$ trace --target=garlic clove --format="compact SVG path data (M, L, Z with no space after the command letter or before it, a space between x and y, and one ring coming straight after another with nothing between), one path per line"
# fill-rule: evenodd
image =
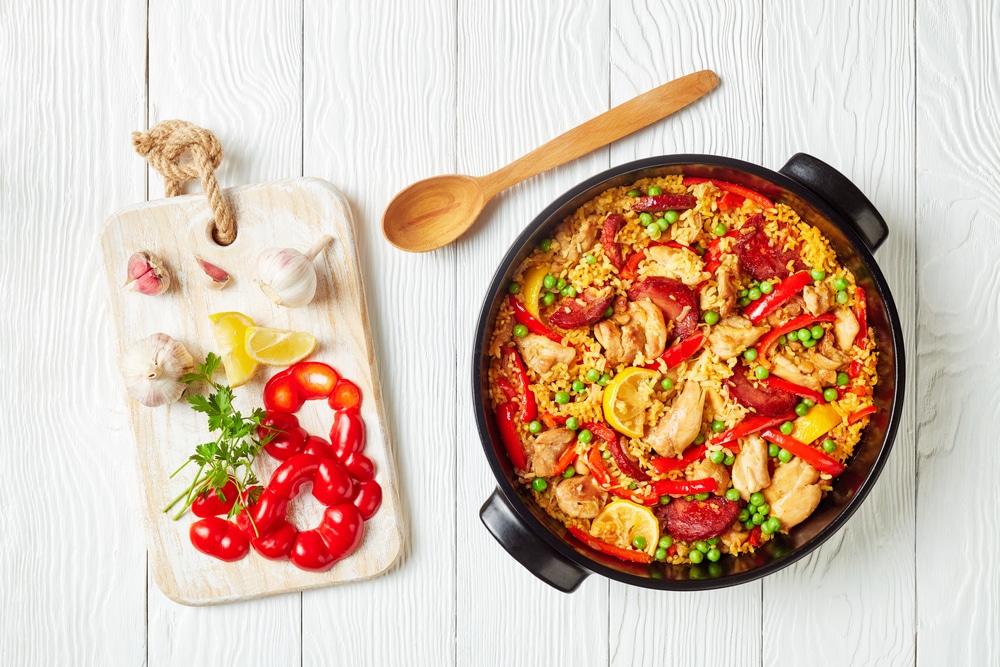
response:
M231 278L230 274L223 269L195 255L195 259L202 271L206 279L208 286L214 289L222 289L227 286Z
M127 266L128 278L125 285L132 284L132 289L143 294L154 296L163 293L169 289L171 282L170 276L162 262L155 254L147 251L138 251L129 258Z
M318 279L313 260L333 239L329 236L324 236L305 253L291 248L271 248L264 250L258 258L257 269L258 283L262 291L277 305L294 308L304 306L311 302L317 289Z
M126 351L121 361L121 372L125 381L127 391L130 396L147 407L155 407L177 401L183 393L185 385L180 379L194 369L194 360L184 345L166 334L156 333L135 343Z

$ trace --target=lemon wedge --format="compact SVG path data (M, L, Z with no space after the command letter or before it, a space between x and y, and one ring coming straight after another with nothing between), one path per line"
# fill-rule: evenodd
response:
M638 438L643 436L644 432L645 411L656 380L659 376L658 371L636 367L631 367L623 370L614 377L604 389L602 406L605 418L614 429L630 437Z
M247 383L254 375L259 364L247 354L244 342L247 328L254 326L253 320L244 314L233 311L210 314L209 318L213 325L213 332L227 377L227 381L230 387L237 387Z
M591 524L591 535L622 548L636 548L651 555L655 553L659 539L659 522L651 509L623 499L616 499L603 509Z
M274 366L289 366L307 357L315 348L317 341L316 337L308 333L266 327L248 326L245 331L244 344L246 353L250 358L259 363Z

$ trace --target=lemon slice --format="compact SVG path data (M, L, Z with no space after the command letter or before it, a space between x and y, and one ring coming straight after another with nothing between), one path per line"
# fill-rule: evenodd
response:
M629 367L617 374L604 389L602 406L605 418L614 429L630 437L638 438L643 436L645 413L656 379L660 376L657 371L636 367Z
M591 535L622 548L638 548L634 542L637 537L641 537L644 544L639 550L654 555L659 539L659 522L651 509L623 499L616 499L603 509L591 524Z
M245 332L244 344L247 355L252 359L263 364L275 366L289 366L307 357L315 348L317 341L316 337L308 333L266 327L248 326Z
M247 354L244 342L247 328L255 325L253 320L242 313L231 311L212 314L208 316L213 325L213 332L227 377L227 381L230 387L238 387L248 382L256 372L258 363Z

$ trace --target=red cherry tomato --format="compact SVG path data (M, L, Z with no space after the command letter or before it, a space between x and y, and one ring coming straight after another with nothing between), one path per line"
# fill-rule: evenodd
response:
M284 462L275 470L267 486L267 492L276 494L290 500L298 495L303 485L314 480L320 461L318 457L306 454L297 454ZM260 532L265 535L265 530Z
M297 363L288 369L288 373L292 379L300 397L306 400L329 397L339 380L338 372L328 365L320 362L311 361Z
M364 522L360 510L354 505L350 503L342 503L326 508L317 530L328 547L331 554L335 560L346 557L356 549L362 540L364 529Z
M288 558L292 550L293 545L298 534L298 530L291 523L284 521L277 528L266 535L251 539L251 545L262 557L272 560L283 560Z
M300 531L294 541L290 555L291 562L301 569L316 572L323 572L328 570L333 566L337 559L332 553L317 529L312 530Z
M318 436L309 436L304 449L301 453L308 454L322 458L333 458L334 454L332 446L327 440Z
M360 406L362 399L361 391L357 385L348 379L341 378L337 383L330 395L329 402L330 407L336 410L356 409Z
M201 519L191 524L189 531L189 537L194 548L205 554L227 562L231 562L239 560L246 556L250 546L249 539L235 524L222 518L215 516Z
M354 485L350 476L340 463L332 459L322 459L316 469L312 492L313 496L324 505L331 506L351 499L354 491Z
M334 421L330 434L330 439L333 446L335 456L343 462L350 453L363 451L365 444L365 425L358 413L352 410L343 410L335 413Z
M275 375L266 383L263 394L264 407L269 412L275 412L294 413L301 407L305 399L300 395L297 380L286 372Z
M375 474L375 467L372 461L366 456L359 452L352 452L345 457L342 462L345 468L352 477L358 481L365 481L373 479Z
M380 506L382 501L382 490L380 485L374 480L369 480L356 484L353 498L353 502L360 512L363 519L368 520L376 513Z
M204 518L222 515L227 515L234 505L238 495L237 487L233 481L229 480L222 489L223 498L220 499L216 490L207 491L198 496L192 504L191 509L196 516Z

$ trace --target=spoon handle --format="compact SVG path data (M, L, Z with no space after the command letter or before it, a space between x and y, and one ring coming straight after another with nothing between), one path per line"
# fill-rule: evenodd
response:
M578 158L647 126L689 105L715 88L719 80L712 70L702 70L676 79L651 90L613 108L547 142L506 166L478 179L487 200L517 183Z

